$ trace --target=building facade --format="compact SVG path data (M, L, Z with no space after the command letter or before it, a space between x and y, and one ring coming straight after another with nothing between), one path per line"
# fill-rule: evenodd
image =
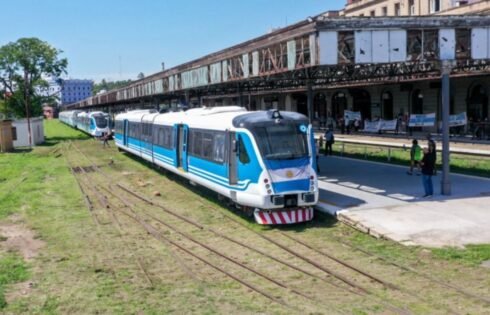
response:
M91 97L70 106L75 109L102 110L113 114L128 109L173 107L179 104L194 106L242 105L251 110L275 109L294 111L307 115L314 125L321 127L344 117L344 110L360 112L362 120L406 118L412 114L436 114L438 122L441 117L441 65L446 61L452 62L450 111L455 114L465 112L471 121L482 122L489 118L490 68L490 17L482 16L354 18L318 16L161 72L156 73L122 88ZM431 128L423 131L437 131L438 123Z
M68 79L63 81L63 84L61 90L61 106L69 104L74 103L92 96L93 85L93 81L91 80Z
M490 0L348 0L346 6L340 13L341 16L352 17L368 17L391 16L413 16L436 15L449 15L472 14L487 14L490 9Z

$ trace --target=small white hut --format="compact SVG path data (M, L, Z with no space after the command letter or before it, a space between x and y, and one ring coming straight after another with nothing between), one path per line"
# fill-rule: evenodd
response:
M29 141L28 126L27 119L21 119L17 120L14 120L12 124L13 138L14 142L13 143L14 147L18 147L29 146ZM35 117L30 119L31 130L32 146L40 144L44 142L44 132L43 117Z

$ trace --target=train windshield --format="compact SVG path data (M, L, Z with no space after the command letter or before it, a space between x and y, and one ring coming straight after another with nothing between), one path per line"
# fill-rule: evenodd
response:
M94 115L93 118L95 119L96 125L99 128L106 128L108 125L108 116L102 115Z
M265 159L274 160L293 159L302 158L308 156L307 133L307 128L305 125L287 124L274 124L276 125L262 126L253 128L257 143L262 154Z

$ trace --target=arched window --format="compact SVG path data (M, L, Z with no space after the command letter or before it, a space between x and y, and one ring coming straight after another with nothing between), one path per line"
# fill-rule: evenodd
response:
M336 119L340 117L343 117L344 113L344 110L348 109L347 108L347 101L345 93L341 92L336 92L332 97L332 116L335 120Z
M393 96L391 92L387 91L386 91L381 94L382 114L382 118L386 120L392 120L394 115L393 104Z
M468 119L472 119L474 121L481 121L488 117L488 96L487 91L483 85L479 84L469 88L468 92L467 107L467 113Z
M422 114L423 112L423 106L424 96L421 90L415 90L412 92L412 96L411 101L412 99L411 106L412 104L411 110L411 114Z

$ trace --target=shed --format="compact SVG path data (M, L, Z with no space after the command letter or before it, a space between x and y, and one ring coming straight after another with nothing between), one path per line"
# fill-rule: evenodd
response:
M8 120L0 120L0 152L7 152L12 150L13 148L13 142L12 125L12 121Z
M15 137L13 143L14 147L18 147L29 146L29 139L28 126L27 119L21 119L13 121L13 128ZM44 132L43 117L30 118L32 142L32 145L36 145L40 144L44 142Z

